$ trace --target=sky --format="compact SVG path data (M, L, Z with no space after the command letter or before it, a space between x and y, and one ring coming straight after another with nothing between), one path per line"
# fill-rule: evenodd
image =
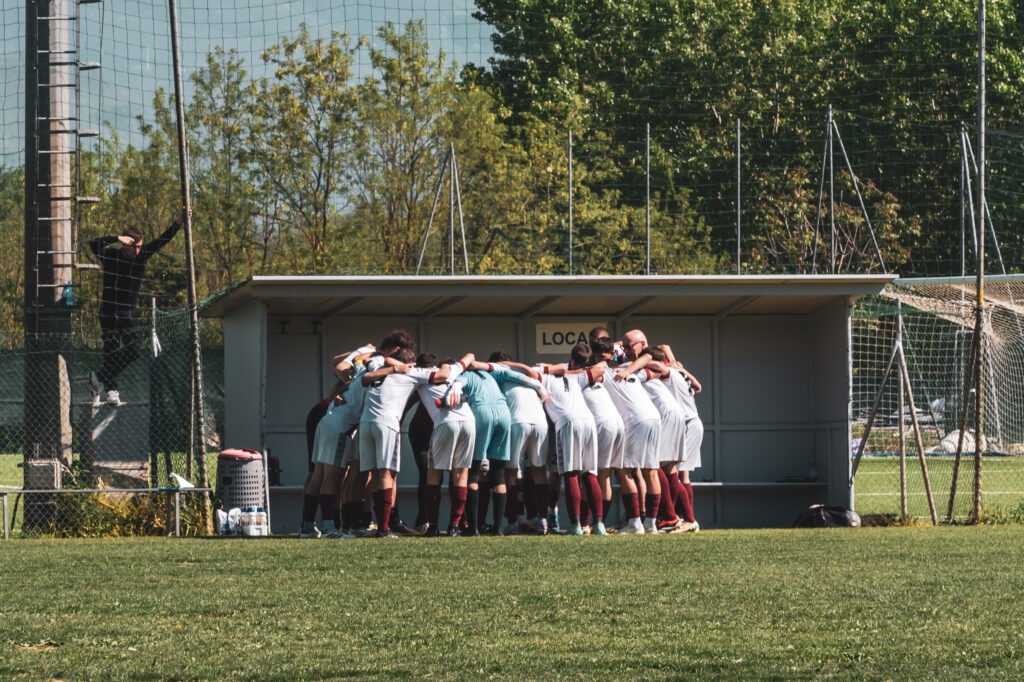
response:
M372 37L379 26L388 21L401 24L413 19L422 19L433 51L442 50L457 63L484 64L492 54L489 27L472 18L473 0L178 0L182 62L188 98L188 74L204 63L206 54L216 46L239 51L251 75L265 75L259 53L286 35L294 35L304 22L312 34L327 36L333 31ZM167 0L112 0L82 6L80 21L80 59L103 64L100 70L82 72L80 127L94 130L112 125L125 142L141 143L136 118L150 116L153 94L159 86L171 93L173 80ZM4 0L0 9L0 72L3 78L0 93L0 167L21 166L24 146L25 0ZM357 78L367 73L369 57L364 50L357 58L355 66Z

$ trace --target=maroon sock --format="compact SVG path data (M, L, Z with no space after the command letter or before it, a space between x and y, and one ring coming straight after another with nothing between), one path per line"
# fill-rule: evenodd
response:
M304 494L303 497L302 520L303 523L311 523L315 521L317 509L319 504L319 496Z
M389 528L391 511L393 503L393 489L387 487L387 489L375 491L373 495L374 509L377 518L378 530L385 533Z
M534 485L533 505L534 507L531 511L530 518L544 518L546 515L549 497L549 490L550 486L547 483Z
M583 480L587 490L590 503L591 514L595 523L603 520L603 501L601 488L597 476L591 473L587 473L583 475Z
M579 522L581 506L581 495L579 486L578 473L574 472L563 474L566 504L566 510L570 523L574 524Z
M683 519L689 522L696 522L694 514L694 499L693 488L690 483L685 483L684 486L687 499L687 505L686 510L687 514Z
M449 486L450 503L451 507L450 520L450 525L459 525L464 513L465 509L468 492L468 486Z
M659 513L659 517L665 521L674 522L678 519L674 509L674 498L672 494L672 488L668 476L664 470L659 467L658 472L662 492L660 500Z
M607 523L607 517L612 507L614 500L613 496L609 498L604 500L603 500L601 513L600 518L601 522Z
M591 525L591 512L589 500L585 495L581 495L580 508L580 525L587 526Z
M425 491L426 499L426 519L431 527L437 527L439 516L439 512L442 492L440 484L434 485L428 484Z
M318 500L322 519L326 521L333 519L336 506L334 495L320 493Z
M621 493L623 504L626 510L627 519L639 518L640 514L640 510L639 497L638 493Z
M661 497L660 493L658 494L647 493L645 496L645 503L646 517L649 519L656 519Z
M685 487L683 483L677 477L674 481L670 479L670 483L673 487L673 497L675 504L675 510L678 517L686 519L685 510L685 506L687 502L687 497Z

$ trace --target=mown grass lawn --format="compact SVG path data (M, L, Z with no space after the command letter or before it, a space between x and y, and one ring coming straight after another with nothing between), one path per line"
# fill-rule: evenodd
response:
M1024 675L1024 617L1018 599L1024 591L1024 526L741 531L706 531L694 536L546 537L316 541L289 539L221 539L23 540L0 543L0 679L192 679L459 678L750 679L754 678L1019 679Z

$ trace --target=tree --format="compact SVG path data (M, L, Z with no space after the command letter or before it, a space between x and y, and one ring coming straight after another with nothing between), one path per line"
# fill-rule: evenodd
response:
M248 99L247 120L249 128L246 132L252 160L271 198L269 205L286 238L295 235L306 243L313 269L321 271L329 266L329 249L339 222L338 214L348 201L346 166L351 160L355 99L349 83L352 76L353 49L348 34L332 32L329 39L313 38L304 24L296 38L285 38L262 53L263 61L275 67L273 78L259 80ZM293 269L303 269L301 250L287 248L282 251L283 262Z

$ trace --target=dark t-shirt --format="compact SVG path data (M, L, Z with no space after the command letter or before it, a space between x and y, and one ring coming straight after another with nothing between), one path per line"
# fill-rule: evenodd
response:
M125 258L120 244L115 248L104 248L119 241L116 236L101 237L90 240L89 246L98 259L103 269L103 286L100 310L100 321L102 327L121 326L132 326L138 324L137 300L149 258L161 249L180 230L181 224L175 223L156 239L144 243L138 255L133 259Z

